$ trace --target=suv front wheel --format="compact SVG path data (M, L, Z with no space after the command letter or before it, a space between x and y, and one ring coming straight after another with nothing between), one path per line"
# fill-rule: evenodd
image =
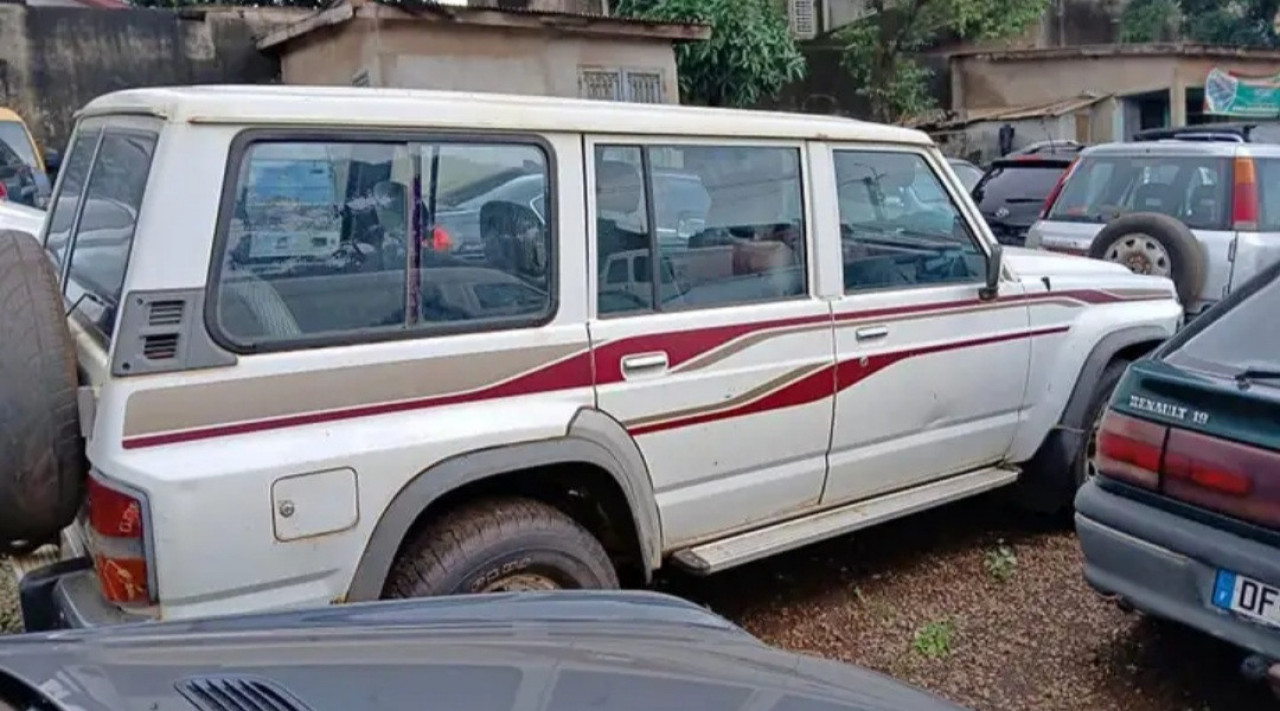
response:
M619 586L617 574L604 548L593 535L566 514L551 506L527 498L481 500L450 512L424 527L406 543L394 564L384 590L384 598L404 598L459 594L567 589L614 589Z

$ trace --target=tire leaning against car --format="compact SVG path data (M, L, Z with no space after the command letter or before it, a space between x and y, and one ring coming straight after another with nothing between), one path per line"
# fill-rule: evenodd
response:
M385 598L409 598L442 595L563 589L617 589L619 584L616 571L603 545L587 530L559 509L536 500L521 498L482 499L447 512L412 535L398 554L382 593Z
M1121 240L1148 238L1157 242L1170 257L1169 273L1181 302L1184 306L1192 303L1198 298L1205 281L1206 271L1205 256L1197 239L1187 226L1175 218L1157 213L1132 213L1118 218L1109 223L1095 236L1089 251L1089 257L1106 261L1108 253Z
M0 552L20 553L55 539L60 530L73 520L80 504L87 470L77 410L78 376L76 354L54 268L40 244L27 233L0 230Z

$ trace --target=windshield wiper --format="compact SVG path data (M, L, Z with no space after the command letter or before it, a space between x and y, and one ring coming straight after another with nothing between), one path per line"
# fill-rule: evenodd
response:
M1253 381L1262 380L1280 380L1280 370L1263 368L1247 368L1233 376L1238 386L1242 389L1246 389L1251 385Z

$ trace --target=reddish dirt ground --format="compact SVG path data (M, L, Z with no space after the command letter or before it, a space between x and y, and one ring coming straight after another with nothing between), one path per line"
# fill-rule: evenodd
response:
M1081 556L1071 526L1029 519L992 496L947 507L704 579L674 577L660 587L703 603L775 646L872 667L978 711L1135 711L1280 709L1280 705L1263 686L1246 682L1238 672L1242 652L1175 624L1123 612L1094 593L1083 580Z

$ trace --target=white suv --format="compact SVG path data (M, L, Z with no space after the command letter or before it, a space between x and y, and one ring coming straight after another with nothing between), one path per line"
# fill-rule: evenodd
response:
M0 236L0 293L15 294L0 313L3 417L0 444L0 539L23 551L62 535L61 562L24 575L22 589L27 628L208 615L399 596L645 583L666 562L705 574L1008 484L1038 509L1062 510L1085 475L1086 433L1125 363L1171 335L1182 316L1170 282L1101 262L998 247L936 147L921 132L836 118L504 96L330 88L206 87L123 91L94 100L79 116L42 246L22 235ZM542 175L543 198L476 206L478 246L464 254L437 215L459 214L453 200L532 173ZM698 214L660 235L666 199ZM943 199L907 200L924 175ZM688 176L653 190L657 170Z
M1136 272L1172 278L1189 315L1199 314L1280 257L1280 145L1230 140L1230 135L1186 133L1179 138L1099 145L1085 150L1064 176L1046 204L1040 220L1028 231L1027 246L1097 258L1123 264Z

